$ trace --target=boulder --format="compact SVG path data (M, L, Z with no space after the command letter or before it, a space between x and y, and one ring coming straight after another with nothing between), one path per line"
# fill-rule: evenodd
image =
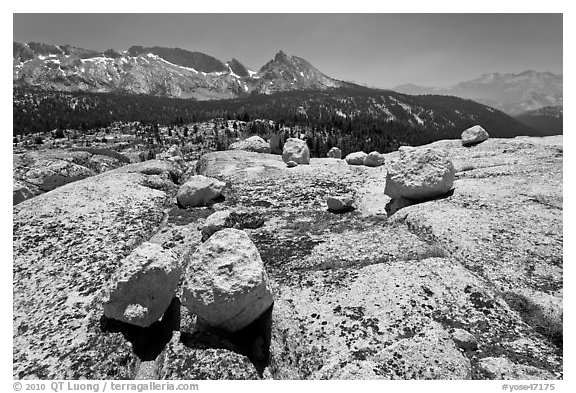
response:
M214 233L225 228L230 228L241 229L248 228L253 229L261 227L264 223L264 220L258 212L223 210L222 210L214 213L207 218L202 227L202 241L205 241Z
M182 156L182 152L179 146L175 145L172 145L167 151L166 153L170 156L173 157Z
M266 271L257 248L245 232L236 229L226 228L214 234L204 243L197 250L191 257L186 270L183 294L183 304L204 323L210 326L232 332L242 329L260 317L273 303L273 296Z
M226 184L219 180L201 175L197 175L191 177L188 181L181 186L177 194L177 202L183 207L196 207L209 205L212 202L217 198L221 196Z
M348 154L345 158L346 162L350 165L363 165L364 161L367 156L367 154L361 151L357 152L356 152Z
M121 161L116 158L108 156L102 155L93 155L88 161L87 166L91 169L98 173L102 173L108 170L117 168L124 165Z
M231 144L228 148L230 150L241 150L260 153L270 153L271 151L270 144L263 139L259 136L255 135L244 140L239 141Z
M95 172L85 167L68 161L60 160L37 160L24 175L24 180L29 183L37 187L43 191L50 191L63 185L72 182L89 177L94 176Z
M294 161L290 161L286 162L286 164L288 168L292 168L298 166L298 163Z
M469 128L464 131L461 135L462 146L469 146L477 144L483 142L489 138L489 134L479 125L474 126Z
M474 350L478 349L478 343L476 337L472 334L467 331L462 329L456 328L452 334L452 338L457 347L461 348L465 350Z
M329 196L326 201L327 201L328 209L335 212L347 211L353 209L353 198L346 196Z
M328 151L327 156L327 157L331 158L340 159L342 158L342 153L340 149L336 147L333 147Z
M181 270L175 255L170 250L165 250L158 244L145 242L128 256L109 284L103 301L104 313L106 317L143 327L149 326L160 319L172 301L180 278Z
M34 192L30 190L29 186L22 182L17 180L13 179L13 206L20 203L35 196Z
M206 241L212 234L227 227L227 222L230 216L231 212L230 210L221 210L223 211L218 211L208 216L202 227L201 231L202 235L202 241Z
M376 151L373 151L366 156L363 163L366 166L373 167L377 167L383 165L385 161L385 156Z
M122 266L125 259L142 241L158 231L165 218L165 210L170 204L173 196L163 191L143 186L154 160L146 163L132 164L63 186L13 206L13 375L15 379L105 379L109 378L132 379L137 358L129 341L119 332L102 331L103 306L100 300L104 293L104 284L110 282L116 271ZM172 170L167 163L155 162L156 170L164 166L167 172Z
M282 156L283 161L287 163L290 161L294 161L298 164L306 164L306 165L310 163L310 154L309 149L305 141L295 138L289 138L284 145Z
M421 148L401 147L399 150L399 159L389 167L386 179L385 193L393 199L402 197L416 201L423 201L432 199L444 195L452 188L455 175L455 170L452 162L445 151L439 149L429 148Z

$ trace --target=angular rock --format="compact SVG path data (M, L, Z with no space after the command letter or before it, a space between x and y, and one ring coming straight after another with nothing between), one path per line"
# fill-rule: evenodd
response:
M350 165L363 165L364 161L367 156L367 154L362 151L358 151L360 152L355 152L348 154L345 158L346 162Z
M197 175L191 177L187 182L180 187L177 194L177 202L183 207L193 207L206 206L222 195L222 193L226 185L225 183L216 179L207 177L202 175Z
M183 303L190 311L198 316L207 325L233 332L245 327L255 320L273 304L273 296L267 274L257 249L245 232L235 229L227 228L213 234L208 241L202 244L190 258L185 275L185 281L183 293Z
M309 149L305 141L295 138L289 138L284 145L282 156L283 161L287 163L292 160L298 164L303 164L308 165L310 162L310 154Z
M222 210L214 213L209 216L204 223L201 230L202 236L202 241L206 241L212 234L227 227L227 222L231 214L231 210Z
M514 380L518 379L523 380L546 380L557 379L550 372L532 366L516 364L504 357L487 357L480 360L478 365L481 372L489 379L508 380Z
M264 223L264 220L258 212L226 210L222 210L214 213L207 218L203 225L201 230L202 234L202 242L206 241L212 234L225 228L243 229L248 228L253 229L261 227Z
M340 149L336 147L333 147L328 151L327 156L327 157L331 158L340 159L342 158L342 153Z
M445 151L432 148L421 148L401 147L399 150L399 159L389 167L386 179L385 193L393 199L402 197L416 201L423 201L444 195L452 188L455 175L455 170L452 162Z
M385 156L376 151L373 151L366 156L363 163L366 166L373 167L377 167L383 165L385 161Z
M329 196L326 201L328 206L328 209L335 212L338 212L350 210L353 208L353 199L349 196Z
M456 328L452 334L452 338L457 347L461 348L465 350L476 350L478 347L478 343L476 337L472 334L462 329Z
M143 327L147 327L161 318L173 299L180 279L181 269L175 255L171 251L162 249L161 245L145 242L131 253L122 263L120 269L116 272L107 289L103 304L105 316L124 322Z
M291 160L291 161L286 162L286 165L288 168L292 168L298 166L298 163L294 161Z
M469 128L464 131L461 135L462 146L469 146L477 144L483 142L489 138L489 134L479 125L474 126Z
M244 140L233 143L227 148L230 150L241 150L260 153L270 153L271 151L270 144L263 139L259 136L255 135Z

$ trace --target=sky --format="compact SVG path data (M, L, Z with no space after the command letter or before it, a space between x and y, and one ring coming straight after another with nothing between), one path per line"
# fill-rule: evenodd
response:
M446 86L493 72L505 73L532 70L562 73L562 44L563 18L561 14L371 14L13 14L13 40L19 42L37 41L53 44L65 44L92 49L103 50L111 48L123 51L133 45L174 47L206 53L224 61L235 58L255 71L281 51L304 58L328 76L373 87L388 88L407 83L429 86Z

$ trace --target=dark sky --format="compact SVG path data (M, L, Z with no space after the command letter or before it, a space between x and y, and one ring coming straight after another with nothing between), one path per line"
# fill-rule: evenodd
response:
M376 87L391 87L408 82L431 86L442 86L474 78L488 72L521 72L529 69L562 73L562 14L14 14L13 41L24 42L36 41L57 44L68 44L86 48L102 50L110 48L124 50L133 45L174 47L203 52L225 61L236 58L252 69L258 69L282 49L288 54L303 57L327 75Z

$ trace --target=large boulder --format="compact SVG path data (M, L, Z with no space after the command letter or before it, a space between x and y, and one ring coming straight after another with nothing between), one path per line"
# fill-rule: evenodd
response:
M345 158L346 162L350 165L363 165L364 161L367 156L367 154L362 151L358 151L360 152L355 152L348 154Z
M305 141L295 138L289 138L284 145L282 156L283 161L287 163L292 160L298 164L310 164L310 154L309 149Z
M464 131L461 135L462 146L469 146L477 144L483 142L489 138L489 134L479 125L474 126L469 128Z
M263 139L259 136L255 135L244 140L239 141L231 144L228 148L230 150L241 150L253 152L264 153L270 153L271 151L270 144Z
M183 207L196 207L208 205L221 196L226 184L219 180L201 175L197 175L191 177L187 182L180 187L177 194L177 202Z
M439 149L429 148L421 148L401 147L399 150L399 160L396 161L389 167L386 179L385 193L393 199L401 197L416 201L422 201L432 199L436 197L444 195L452 188L455 175L455 170L452 162L445 151Z
M366 156L363 163L366 166L373 167L377 167L383 165L385 161L385 156L376 151L373 151Z
M212 235L190 258L186 272L183 294L183 304L204 323L210 326L232 332L244 328L261 316L273 304L273 296L266 271L257 248L245 232L236 229L226 228Z
M101 323L103 312L101 300L104 284L110 281L125 259L142 241L158 231L165 218L164 210L170 205L173 196L163 191L145 186L149 171L155 166L155 173L170 172L172 167L167 163L150 161L146 163L128 165L96 176L71 183L13 206L13 375L15 379L132 379L138 359L130 342L119 332L103 331Z
M327 157L331 158L340 159L342 158L342 153L340 149L336 147L333 147L328 151L327 156Z
M175 255L170 250L165 250L158 244L145 242L131 253L123 262L121 267L116 273L107 289L103 304L105 316L124 322L143 327L149 326L160 319L172 301L180 278L181 270Z

